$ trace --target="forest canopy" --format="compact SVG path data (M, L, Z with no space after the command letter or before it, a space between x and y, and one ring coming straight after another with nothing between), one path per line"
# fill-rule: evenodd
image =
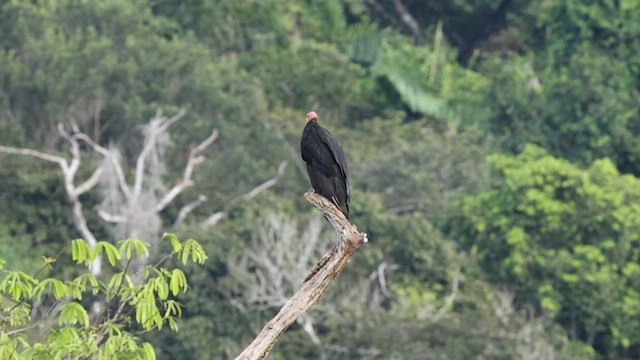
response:
M202 359L235 357L295 290L334 238L330 225L301 196L310 187L298 147L307 111L317 111L320 123L340 141L348 159L352 191L350 220L369 237L325 296L286 332L272 352L274 359L315 358L324 359L459 358L532 359L640 359L640 2L634 0L560 1L267 0L109 0L0 0L0 146L33 151L80 164L70 180L60 162L0 150L0 280L19 270L36 279L44 257L58 260L40 276L69 280L88 270L100 278L99 269L79 270L72 260L72 240L87 237L78 225L77 203L94 241L112 243L135 237L149 246L149 265L172 251L164 232L199 241L208 257L206 264L183 267L190 291L175 294L182 307L177 333L160 325L152 334L130 325L136 343L159 358ZM37 331L25 332L25 338L39 342ZM0 331L11 332L3 312ZM13 300L3 292L3 308Z

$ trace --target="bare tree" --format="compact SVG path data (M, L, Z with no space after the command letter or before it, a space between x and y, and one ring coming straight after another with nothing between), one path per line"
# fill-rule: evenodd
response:
M191 149L181 179L173 187L167 187L164 182L166 171L165 166L166 162L165 155L170 143L168 132L169 127L184 117L185 111L183 110L171 117L165 117L159 112L142 130L144 138L143 147L136 159L132 181L128 182L125 176L119 150L115 147L105 148L92 141L84 134L78 135L105 157L101 167L105 170L102 182L103 201L97 211L102 219L115 225L114 232L115 238L134 237L149 241L156 239L162 227L159 215L182 191L193 185L192 177L195 167L204 161L203 151L217 139L218 132L214 129L210 135L199 144ZM201 194L196 201L201 204L206 198Z
M103 200L97 212L105 221L115 224L114 238L136 237L150 241L156 238L162 225L158 214L170 204L180 193L193 184L192 177L194 168L204 160L203 151L217 139L218 131L214 129L211 134L199 144L191 149L180 181L169 189L162 181L165 174L165 161L164 156L170 140L167 132L170 126L184 117L184 109L172 117L164 117L160 112L143 127L144 145L136 160L133 183L127 183L123 162L118 149L114 147L106 148L100 145L89 136L79 131L77 126L73 126L73 134L68 133L62 125L58 125L59 134L70 144L71 161L59 156L31 149L0 146L0 152L29 156L60 164L63 173L65 188L71 202L75 227L92 248L97 242L95 236L87 224L80 196L100 183L103 195ZM86 143L95 151L103 156L103 162L97 166L92 176L80 185L76 185L76 175L82 163L80 141ZM96 275L101 272L101 258L96 258L91 267L91 272Z
M80 196L97 185L102 174L102 168L98 167L89 178L79 185L76 185L76 176L81 164L81 155L79 143L77 138L68 134L60 123L58 126L58 132L70 144L71 159L70 161L63 157L30 149L9 147L0 145L0 152L35 157L47 161L57 163L60 167L63 173L65 189L71 202L74 224L77 230L92 248L97 242L96 238L88 226L83 211L83 206L80 200ZM90 270L92 274L97 275L101 273L101 258L96 258L91 265Z
M299 232L297 221L290 219L285 219L274 213L270 213L260 225L258 236L253 239L238 256L231 256L227 262L227 266L230 275L234 280L232 289L225 289L231 303L242 311L249 309L263 309L281 307L286 303L296 287L302 283L312 262L320 256L322 249L318 246L323 237L322 232L321 217L311 218L303 231ZM314 327L315 319L309 314L304 314L295 320L307 334L315 345L320 346L321 342Z
M251 344L235 359L242 360L265 359L268 355L278 339L287 328L305 313L307 309L317 302L324 293L330 282L337 278L347 264L349 259L361 244L367 241L366 234L358 232L357 228L347 220L338 208L324 197L308 192L304 197L322 211L335 230L337 238L333 248L326 253L306 278L304 284L290 299L286 301L277 315L267 323ZM265 284L264 289L268 288L278 281L276 276L275 281L271 279L260 280ZM264 256L257 260L268 262L268 267L272 265L273 260L268 257L264 261ZM281 301L280 296L276 300Z

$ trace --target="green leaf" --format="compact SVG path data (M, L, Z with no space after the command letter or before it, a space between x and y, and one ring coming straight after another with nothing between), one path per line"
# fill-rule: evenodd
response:
M112 296L118 296L129 291L133 291L134 285L132 280L129 275L124 272L120 272L113 275L109 281L107 288L107 292ZM116 295L115 291L120 291Z
M80 339L80 338L76 329L72 327L65 327L56 332L53 342L54 342L56 346L63 347L72 344Z
M56 299L59 300L65 296L67 296L67 286L61 281L57 279L53 278L49 278L43 280L37 284L34 290L34 294L39 301L40 301L44 292L48 287L51 291L51 287L53 289L53 293Z
M71 302L64 305L61 309L60 314L58 318L58 325L75 324L77 323L85 327L89 327L89 317L86 310L82 306L82 305L76 302Z
M162 300L166 300L169 294L169 287L164 277L156 277L153 282L154 284L154 288L158 294L158 298Z
M43 261L45 265L49 265L53 263L57 260L56 258L46 257L47 256L42 256Z
M156 358L155 351L153 347L150 343L146 342L142 344L143 352L143 359L146 360L155 360Z
M172 300L168 300L165 304L166 309L165 314L165 318L167 319L175 316L176 317L180 317L182 314L182 305L176 301Z
M173 295L176 296L178 295L181 288L186 292L188 286L185 274L181 269L174 269L171 274L170 287Z
M122 259L122 255L118 249L112 244L108 242L104 241L99 241L94 249L94 254L93 258L94 258L102 254L102 252L106 253L109 263L113 266L115 266L118 260Z
M182 263L186 265L187 261L190 255L193 261L200 264L204 264L204 263L208 258L204 249L196 240L190 239L184 243L184 247L182 251L181 258Z
M135 251L135 257L139 258L144 257L148 257L149 253L147 243L139 239L133 238L129 238L124 240L121 245L119 250L122 255L129 259L132 259L134 255L134 249Z
M80 287L83 292L88 288L87 284L89 284L91 290L94 295L98 293L100 289L100 284L96 276L90 273L86 273L79 276L72 281Z
M72 259L78 263L78 264L82 263L89 264L91 253L91 251L88 244L85 240L81 239L77 239L72 241Z
M182 244L176 235L172 233L165 233L162 238L164 239L168 238L170 241L173 251L173 252L178 253L182 250Z
M38 282L35 279L29 275L21 271L15 271L13 272L9 272L5 278L0 283L0 291L8 293L12 296L14 300L18 301L22 299L23 297L27 299L32 297L34 287L32 286Z
M176 319L172 317L169 317L166 319L169 326L172 331L178 331L178 327Z

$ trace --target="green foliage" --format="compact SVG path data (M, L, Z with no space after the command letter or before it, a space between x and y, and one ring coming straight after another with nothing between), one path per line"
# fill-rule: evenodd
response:
M518 157L494 154L490 158L493 185L486 191L466 199L464 213L473 230L465 237L466 244L478 256L490 277L515 289L520 301L536 303L541 311L567 328L573 339L579 339L611 356L618 356L636 345L638 327L626 325L638 318L638 313L626 304L635 303L638 283L634 276L629 276L639 256L640 237L636 233L639 223L640 180L628 175L620 175L609 159L595 161L590 168L583 170L565 160L555 158L539 147L528 145Z
M177 319L182 316L182 305L173 298L189 288L185 274L180 268L167 268L162 263L147 266L142 273L131 274L138 280L132 281L129 273L131 260L147 257L149 248L143 241L136 239L123 240L119 248L102 241L91 250L84 240L72 240L72 259L88 268L95 259L101 256L116 260L124 259L124 270L117 273L108 281L87 272L72 279L42 278L19 271L2 270L3 275L0 281L0 335L0 357L13 359L50 358L80 358L111 359L116 358L139 359L156 359L155 349L150 343L142 341L137 334L140 330L145 331L161 330L166 323L173 331L177 331ZM207 257L201 245L194 240L181 241L173 234L166 234L164 238L169 238L175 249L163 259L176 258L186 265L189 259L198 264L203 264ZM44 258L43 268L50 266L54 259ZM112 270L117 271L121 264L115 262L111 263ZM49 310L41 312L34 310L41 307ZM35 318L29 315L33 308Z
M68 208L66 196L59 167L55 164L44 164L37 160L9 156L2 154L0 158L0 181L3 189L0 193L0 202L9 206L0 206L0 252L7 262L7 266L11 268L34 268L40 266L40 254L56 254L59 250L59 239L73 237L73 224L71 212ZM0 133L3 145L11 144L8 137L6 138ZM33 254L33 248L42 249L38 254ZM100 227L94 228L98 234Z
M172 128L173 147L166 155L167 187L181 180L188 150L216 128L220 135L194 173L193 183L160 214L163 224L173 223L180 210L201 194L208 196L177 231L204 239L202 245L167 233L160 251L169 251L172 266L136 267L158 259L148 244L132 237L119 243L102 241L91 250L83 240L71 241L71 257L59 256L70 240L78 237L57 165L0 153L0 268L2 272L2 352L16 347L24 358L45 358L52 353L111 359L115 347L123 358L234 358L276 309L240 308L225 290L238 288L226 264L257 236L267 209L293 221L317 214L300 195L309 187L297 147L305 113L313 108L343 146L349 158L353 190L352 219L370 238L310 315L320 347L300 325L294 325L275 348L273 358L559 358L566 359L605 358L634 359L640 357L640 269L638 265L637 179L626 174L639 174L640 8L637 1L546 1L460 0L433 2L403 1L404 10L392 1L284 0L35 1L9 0L0 4L0 143L69 157L56 131L56 124L76 125L103 146L119 145L126 177L130 181L141 144L136 128L161 108L165 113L184 107L188 115ZM107 239L112 229L95 212L101 191L96 188L81 195L86 218L97 239ZM284 159L289 164L275 186L255 197L244 196L271 177ZM89 177L99 158L83 145L78 183ZM107 269L101 276L78 270L100 256ZM225 217L211 229L199 226L205 218L220 211ZM125 322L108 321L124 303ZM104 304L102 317L94 313L91 304ZM56 309L49 319L38 309ZM96 334L107 334L98 344Z
M519 24L514 24L511 30L518 39L518 51L506 51L501 57L488 53L480 56L479 70L492 80L493 106L497 115L491 120L492 132L501 137L504 146L511 151L520 151L525 143L536 143L557 155L586 166L601 157L609 157L622 172L638 174L638 131L637 114L639 110L637 100L639 89L635 80L640 73L640 64L636 55L640 52L639 30L640 13L628 4L612 1L545 1L532 3L518 16ZM502 41L511 41L505 37Z

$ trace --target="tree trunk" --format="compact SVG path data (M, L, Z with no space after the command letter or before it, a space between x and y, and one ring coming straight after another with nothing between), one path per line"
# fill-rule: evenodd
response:
M266 359L271 350L284 331L300 316L315 303L318 301L331 281L338 277L347 264L350 258L362 243L367 241L366 234L358 232L357 228L347 220L339 209L327 199L312 192L307 192L304 197L322 211L335 230L337 235L336 245L319 262L310 273L301 289L296 292L285 304L274 318L269 321L249 346L238 356L235 360L249 360Z

